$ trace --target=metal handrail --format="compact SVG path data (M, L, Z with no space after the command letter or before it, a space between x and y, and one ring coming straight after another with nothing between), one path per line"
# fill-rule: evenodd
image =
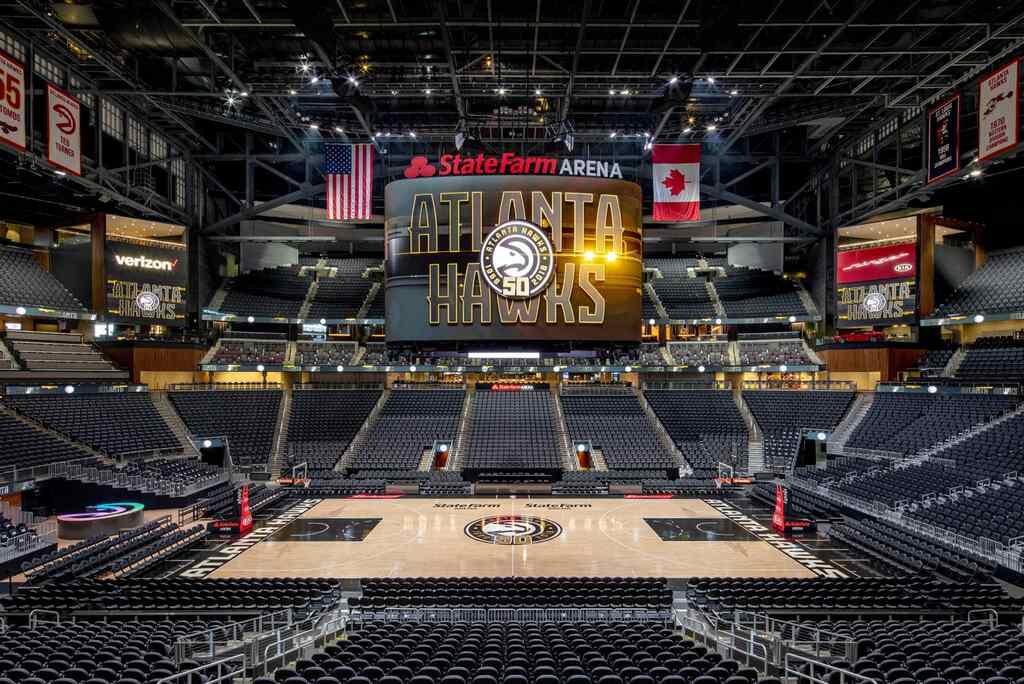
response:
M785 657L784 668L786 679L794 678L794 681L809 682L816 684L847 684L847 682L853 682L861 684L882 684L876 680L854 672L850 670L806 657L790 651ZM828 672L821 678L814 674L817 667ZM804 664L808 670L804 672L800 671L800 664ZM831 675L836 673L839 675L838 680Z
M56 611L44 609L34 609L29 614L29 623L30 629L35 629L40 622L54 623L59 624L60 622L60 614ZM54 616L56 620L47 620L43 618L46 616Z
M172 682L189 682L193 680L201 681L205 684L216 684L223 681L229 681L243 677L245 670L245 660L243 655L239 654L213 662L201 665L158 680L155 684L168 684ZM216 674L211 678L208 673L212 669Z

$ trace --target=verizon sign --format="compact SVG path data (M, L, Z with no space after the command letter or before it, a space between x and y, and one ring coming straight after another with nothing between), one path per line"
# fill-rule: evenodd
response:
M916 277L916 244L908 243L904 244L840 251L837 256L837 282L840 284L901 279L912 279Z
M145 256L134 256L115 255L115 261L119 266L156 271L172 272L178 263L178 259L170 260L153 259Z

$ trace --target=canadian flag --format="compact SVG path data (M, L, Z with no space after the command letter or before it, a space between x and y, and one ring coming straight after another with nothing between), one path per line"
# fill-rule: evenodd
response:
M699 194L701 146L697 144L656 144L652 146L653 221L700 221L700 205Z

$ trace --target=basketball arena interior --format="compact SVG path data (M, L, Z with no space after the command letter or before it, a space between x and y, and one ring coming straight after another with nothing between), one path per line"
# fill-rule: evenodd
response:
M1021 119L1024 0L676 0L147 0L0 0L0 684L1024 684L1024 169Z

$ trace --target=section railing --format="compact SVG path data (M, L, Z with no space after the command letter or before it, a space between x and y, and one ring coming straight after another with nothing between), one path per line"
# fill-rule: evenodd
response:
M784 666L785 681L808 682L815 684L883 684L877 680L854 672L848 669L803 656L794 652L790 652L785 655Z
M618 622L664 622L671 618L670 610L654 610L642 608L604 608L549 607L545 608L390 608L378 611L353 610L349 618L354 626L369 621L444 623L474 621L521 623L542 622L582 622L595 623Z

